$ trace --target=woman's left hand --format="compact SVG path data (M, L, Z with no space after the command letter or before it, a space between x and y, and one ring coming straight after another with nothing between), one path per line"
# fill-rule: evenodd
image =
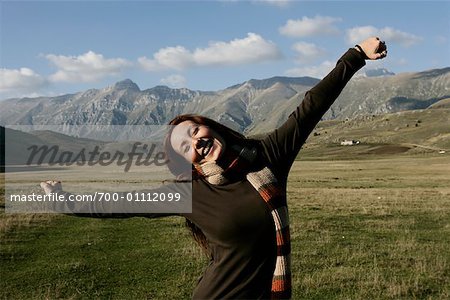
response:
M378 37L371 37L358 44L361 48L368 59L373 60L382 59L387 56L387 48L385 42L380 40ZM357 48L356 48L359 52L361 50Z

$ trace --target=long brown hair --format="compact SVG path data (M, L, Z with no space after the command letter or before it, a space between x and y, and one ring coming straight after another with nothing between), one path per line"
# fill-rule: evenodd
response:
M238 132L209 118L200 115L192 114L184 114L176 117L168 123L171 125L177 125L185 121L191 121L199 125L203 125L209 127L219 134L224 139L228 145L232 145L236 144L241 145L245 145L252 142L250 140L245 138L245 136ZM170 140L173 126L167 135L164 144L166 154L169 162L168 167L172 173L180 179L184 178L186 174L179 174L176 166L182 163L186 163L185 158L173 150ZM194 239L202 248L207 256L211 257L212 254L208 246L207 238L199 227L186 218L186 225L190 231ZM192 167L192 178L196 178L197 174L194 167Z
M208 127L212 129L216 132L230 145L239 144L239 145L249 143L245 136L238 132L232 129L209 118L200 115L192 114L184 114L176 117L169 122L169 125L177 125L183 122L187 121L191 121L199 125L203 125ZM186 159L175 151L172 146L170 140L172 131L175 126L172 126L166 136L164 143L166 154L169 160L168 167L173 174L177 176L181 176L184 174L179 174L178 166L186 163Z

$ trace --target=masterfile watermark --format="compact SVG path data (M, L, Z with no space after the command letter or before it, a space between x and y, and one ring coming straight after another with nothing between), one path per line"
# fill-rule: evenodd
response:
M161 151L155 151L157 145L153 144L144 144L140 142L133 143L131 151L126 153L118 150L113 152L107 151L100 151L100 147L96 146L90 151L85 148L76 153L69 151L60 151L60 147L56 145L51 146L43 145L33 145L27 148L30 152L26 164L29 165L42 165L45 161L50 166L69 166L73 165L82 166L93 166L97 165L102 166L107 166L115 163L119 166L124 166L124 171L128 172L132 165L141 166L152 166L150 165L161 166L167 164L168 160L165 153ZM138 152L137 150L139 147L148 153Z
M190 162L178 161L175 166L164 149L173 126L135 125L69 125L47 126L9 125L4 129L5 147L5 212L10 213L20 212L102 214L192 213L192 166ZM47 187L41 182L61 182L62 189L56 192L42 189Z

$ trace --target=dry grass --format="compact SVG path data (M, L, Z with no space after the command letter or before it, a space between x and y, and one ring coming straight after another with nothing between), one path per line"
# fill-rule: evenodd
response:
M417 159L413 160L393 159L370 161L349 161L329 162L305 161L297 162L292 171L288 191L289 195L293 246L295 299L331 298L336 299L447 299L450 292L450 211L450 165L447 158Z
M396 157L373 160L309 161L296 161L292 169L288 188L291 222L294 299L450 299L450 174L449 156L418 157ZM181 219L169 218L154 220L137 219L129 220L93 220L45 215L10 215L1 213L0 220L5 251L4 266L8 271L2 297L16 295L20 298L120 298L183 299L188 298L206 263L201 250L191 241ZM28 277L27 286L18 285L14 279ZM51 252L52 257L41 257L37 253ZM48 229L40 229L39 224L47 224ZM72 249L68 256L66 248Z
M47 214L34 214L30 213L26 214L13 214L5 213L5 205L4 178L4 174L0 174L0 208L1 206L0 215L0 239L4 239L7 234L21 228L26 228L35 225L42 226L43 224L47 224L56 216Z

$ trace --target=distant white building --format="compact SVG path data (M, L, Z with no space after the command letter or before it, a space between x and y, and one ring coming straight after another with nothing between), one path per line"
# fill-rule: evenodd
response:
M356 145L360 143L360 141L356 140L344 140L342 141L341 141L340 145L345 146L347 146Z

